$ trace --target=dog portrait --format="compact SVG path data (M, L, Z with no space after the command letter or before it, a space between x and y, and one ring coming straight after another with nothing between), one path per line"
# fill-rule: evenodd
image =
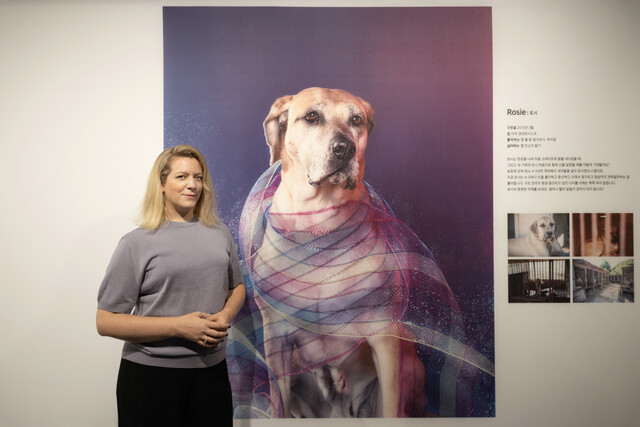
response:
M508 257L534 257L569 256L568 234L569 226L569 219L568 214L509 214L508 217L509 224Z
M219 214L238 242L248 300L232 325L226 350L236 418L495 417L493 296L491 8L241 8L196 8L168 7L164 11L165 87L165 146L188 142L203 152L211 169Z

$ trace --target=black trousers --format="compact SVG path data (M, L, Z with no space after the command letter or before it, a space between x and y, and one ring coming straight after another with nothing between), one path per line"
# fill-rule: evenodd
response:
M120 427L163 426L171 427L190 426L199 426L232 427L232 402L226 362L224 361L212 367L206 368L185 369L156 367L138 364L122 359L118 376L117 389L118 418Z

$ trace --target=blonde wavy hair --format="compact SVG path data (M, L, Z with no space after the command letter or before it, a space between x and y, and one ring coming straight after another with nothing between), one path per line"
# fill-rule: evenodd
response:
M187 145L179 145L164 150L157 158L149 175L146 191L138 222L141 227L150 230L157 230L163 223L166 217L164 196L162 188L171 169L171 163L174 157L182 157L195 158L200 164L203 174L202 178L203 186L201 195L194 209L194 214L202 224L211 227L219 225L220 220L216 213L215 198L210 175L203 155L196 149Z

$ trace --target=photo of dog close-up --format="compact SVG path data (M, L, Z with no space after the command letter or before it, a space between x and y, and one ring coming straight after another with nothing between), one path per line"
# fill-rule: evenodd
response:
M518 214L508 214L508 257L543 257L568 256L570 251L569 244L569 214L552 214L548 213L530 214L516 213Z
M419 238L403 223L395 218L382 198L363 180L367 140L375 125L373 107L360 97L339 89L309 88L296 94L280 97L273 104L264 122L265 137L270 150L270 167L261 177L247 199L240 222L240 245L250 280L252 304L256 309L253 319L259 318L263 342L259 345L271 383L268 392L271 400L279 402L279 416L300 418L317 417L388 417L425 416L427 371L420 354L436 350L447 360L446 364L469 374L479 369L492 374L493 364L465 344L464 320L454 296L436 262ZM444 369L439 378L443 393L451 393L467 379Z

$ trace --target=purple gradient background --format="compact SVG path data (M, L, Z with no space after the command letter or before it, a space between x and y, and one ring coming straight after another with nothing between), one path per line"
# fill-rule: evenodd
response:
M375 107L376 127L369 138L365 178L387 201L397 216L410 226L434 254L467 317L470 344L494 361L492 179L492 65L491 8L484 7L422 8L165 7L164 12L165 146L187 143L203 151L212 172L220 213L235 235L242 206L254 182L268 166L269 154L261 124L275 98L312 86L342 88L366 99Z

